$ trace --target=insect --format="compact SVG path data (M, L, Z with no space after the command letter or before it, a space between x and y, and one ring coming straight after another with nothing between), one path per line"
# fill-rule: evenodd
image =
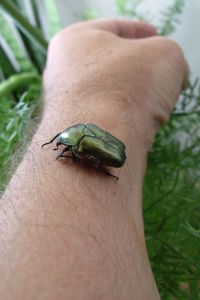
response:
M88 123L81 123L72 126L57 134L48 142L47 142L42 145L42 149L46 145L51 144L57 138L56 148L52 150L58 150L59 145L65 145L64 149L58 155L56 159L63 157L69 157L76 161L99 168L105 172L105 173L118 179L118 177L110 173L109 172L106 167L109 166L118 168L123 166L126 159L125 149L125 145L118 139L109 133L100 128L94 124ZM65 154L69 151L71 156Z

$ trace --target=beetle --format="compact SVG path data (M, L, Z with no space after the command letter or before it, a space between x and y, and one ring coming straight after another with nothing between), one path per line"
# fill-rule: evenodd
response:
M123 166L126 159L125 149L125 145L118 139L111 134L105 131L96 125L91 123L81 123L74 125L55 135L50 141L43 144L42 148L47 145L52 143L57 138L56 148L52 150L58 150L59 145L63 145L66 147L58 155L56 159L63 157L69 157L73 159L73 162L77 160L87 165L91 165L101 169L110 176L112 176L118 179L118 177L110 173L109 172L106 167L109 166L118 168ZM71 157L65 154L69 151L71 152Z

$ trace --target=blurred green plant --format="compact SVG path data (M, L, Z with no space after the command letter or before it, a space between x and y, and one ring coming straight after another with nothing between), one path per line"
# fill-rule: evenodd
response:
M160 19L161 24L162 25L158 26L160 35L169 35L175 31L176 30L176 26L180 23L179 17L180 17L183 11L185 4L185 0L175 0L166 10L162 12L161 17L161 21Z
M143 188L144 208L143 207L147 247L152 267L162 299L200 299L200 262L199 258L200 248L200 201L200 185L199 181L200 169L200 132L199 128L200 104L200 83L196 79L181 96L168 123L162 127L157 136L152 150L149 154L147 172ZM57 8L56 0L45 0L40 3L40 10L35 1L13 0L0 0L0 26L1 30L0 47L0 178L0 193L4 190L14 168L8 171L13 163L15 167L23 155L23 149L34 132L34 128L28 131L26 127L35 128L39 118L37 109L41 86L41 73L44 67L47 43L50 36L56 33L61 27ZM174 32L184 7L184 0L174 0L170 6L160 14L159 24L156 24L160 35L168 35ZM140 5L143 0L114 0L119 16L146 20L153 19L148 13L141 12ZM87 19L97 18L98 12L93 9L88 11ZM35 119L35 127L30 125Z
M118 14L124 17L131 18L136 18L140 20L147 20L148 18L148 16L143 13L142 13L138 10L139 6L143 1L144 0L115 0L115 4L117 9Z
M200 168L200 134L199 125L200 103L200 90L198 80L182 94L182 95L169 122L160 130L156 138L153 149L149 154L148 161L148 167L143 189L143 209L145 228L147 246L150 259L162 299L200 299L199 289L200 267L199 253L200 251L200 243L198 234L200 226L200 186L199 182Z
M12 169L10 171L10 165L14 168L16 167L19 161L23 156L26 146L34 132L36 127L36 123L38 120L39 113L36 114L36 108L38 104L38 100L40 95L40 89L37 83L32 83L28 90L26 91L19 92L19 97L17 94L17 101L11 96L1 97L0 102L0 171L0 193L2 193L11 175Z
M179 24L179 18L181 15L183 11L185 4L185 0L174 0L171 5L168 6L164 11L160 13L160 20L159 24L155 24L158 29L159 34L162 35L168 35L174 32L176 28L177 24ZM143 0L114 0L117 10L118 14L123 17L134 18L135 18L146 21L152 21L153 18L152 18L148 12L141 12L140 5L145 1Z
M94 9L89 9L86 15L83 15L83 19L87 21L88 20L90 20L95 19L99 17L98 11Z
M50 1L44 0L40 8L36 5L36 1L31 1L15 0L11 1L7 0L0 0L0 26L1 30L0 45L0 171L0 192L3 192L5 186L23 154L23 148L27 147L28 136L32 136L34 130L30 131L30 121L32 125L34 120L38 120L38 113L37 109L39 102L41 87L41 76L45 63L48 41L46 40L61 28L56 2L55 0ZM22 151L15 151L20 148ZM11 171L7 171L12 167Z

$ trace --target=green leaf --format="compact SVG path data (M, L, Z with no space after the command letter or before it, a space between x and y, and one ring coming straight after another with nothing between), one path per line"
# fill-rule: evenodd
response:
M20 67L15 57L12 52L12 51L7 43L2 36L1 38L0 36L0 63L1 69L5 78L7 78L11 75L19 71L20 69Z
M46 54L46 51L48 43L47 42L43 37L40 31L35 27L30 24L27 19L23 15L17 7L9 0L0 0L0 4L6 11L12 17L16 23L27 36L29 38L35 42L37 43L43 53Z

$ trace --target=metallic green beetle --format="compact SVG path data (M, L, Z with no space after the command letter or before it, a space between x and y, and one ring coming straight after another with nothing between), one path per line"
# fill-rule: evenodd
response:
M53 150L58 150L59 145L63 145L66 146L62 151L57 157L57 159L61 157L69 157L73 159L82 162L87 165L91 165L97 167L101 169L109 175L114 177L118 179L119 178L109 173L109 171L105 168L108 166L119 168L124 164L126 158L125 149L125 145L118 139L109 133L95 125L90 123L82 123L74 125L68 128L62 132L57 134L48 142L43 144L42 147L46 145L50 144L57 138L56 148ZM71 156L65 155L67 151L71 151Z

